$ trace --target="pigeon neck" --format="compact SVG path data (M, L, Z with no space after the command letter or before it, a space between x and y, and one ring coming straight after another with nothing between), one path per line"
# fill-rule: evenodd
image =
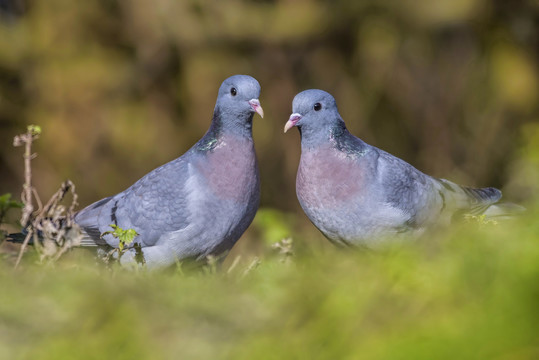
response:
M360 157L366 154L368 149L367 144L360 139L352 135L347 129L345 125L344 121L341 120L332 127L330 133L330 140L334 147L338 150L349 155L355 155Z
M334 129L335 125L327 123L323 125L311 124L305 124L298 128L301 136L301 142L302 148L309 149L328 144L328 140L330 143L334 137ZM346 128L338 131L339 135L344 131L346 131ZM344 122L343 125L344 128Z
M209 129L202 139L197 144L197 149L203 151L212 150L217 144L222 137L230 134L239 137L245 137L252 138L252 124L253 114L249 114L246 120L241 116L237 117L234 117L234 121L223 121L223 115L217 106L214 111L213 118Z
M328 143L329 138L330 134L329 129L325 128L321 128L314 126L310 126L306 123L305 125L299 126L298 129L300 133L301 141L301 146L303 150L313 149Z
M367 151L367 145L360 139L352 135L347 129L343 121L340 118L332 124L321 128L308 128L304 126L300 129L302 150L307 150L329 144L332 147L348 155L363 156Z

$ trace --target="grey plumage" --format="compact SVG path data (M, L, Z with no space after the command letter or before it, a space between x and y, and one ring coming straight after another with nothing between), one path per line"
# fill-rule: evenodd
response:
M461 186L444 179L439 179L426 175L404 161L357 138L348 131L338 111L335 100L329 93L319 90L307 90L296 95L293 101L293 113L285 126L285 132L293 126L298 127L301 137L301 157L297 175L296 188L298 199L307 216L326 237L337 244L371 246L379 243L381 239L403 234L417 233L434 224L449 223L452 217L460 213L480 214L488 211L494 213L502 208L495 204L501 197L501 192L494 188L477 189Z
M125 229L132 228L140 234L134 241L140 243L148 267L162 267L186 258L199 259L211 254L216 255L230 249L243 233L252 221L258 208L260 195L259 173L252 135L252 122L254 112L264 115L258 99L260 92L260 85L252 76L236 75L225 80L219 90L210 128L204 136L182 156L150 172L126 190L114 196L103 199L81 210L75 217L76 223L83 229L85 236L82 245L89 246L104 245L118 247L118 240L109 235L100 237L103 232L110 230L109 224L115 224ZM132 249L122 256L121 263L132 262L136 252Z

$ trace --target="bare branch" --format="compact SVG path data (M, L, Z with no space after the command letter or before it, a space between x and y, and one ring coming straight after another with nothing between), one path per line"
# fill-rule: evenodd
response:
M71 247L79 245L82 237L79 227L74 223L73 219L78 197L76 193L74 184L69 180L65 181L60 188L49 200L44 207L36 190L32 185L31 161L38 155L31 152L32 143L39 137L41 130L38 126L29 125L26 134L17 135L14 139L14 146L25 146L24 158L25 180L21 197L23 204L21 219L21 225L28 232L21 247L15 266L17 268L32 237L35 248L40 255L41 262L45 259L56 261ZM69 191L72 195L72 200L68 209L60 203ZM35 211L34 201L37 207Z
M32 142L39 138L41 130L38 126L29 125L25 134L15 136L13 144L15 147L25 145L25 150L23 155L24 161L24 179L23 192L21 195L21 199L23 203L23 208L21 218L21 224L24 228L27 226L34 209L32 198L33 193L39 205L41 202L32 185L31 160L38 155L32 153Z

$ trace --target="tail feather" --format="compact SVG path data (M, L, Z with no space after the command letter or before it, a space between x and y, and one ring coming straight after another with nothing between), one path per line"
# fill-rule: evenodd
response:
M516 204L510 203L497 203L499 204L494 204L488 207L484 213L487 219L500 220L513 218L518 215L526 211L524 207Z
M502 196L502 192L494 187L478 188L473 188L459 185L450 181L443 179L437 179L441 186L440 190L445 194L444 199L451 199L454 213L452 218L459 218L465 215L486 215L486 219L500 219L509 218L525 211L525 207L510 203L498 203Z
M501 191L493 187L481 188L473 188L459 185L450 181L443 179L437 179L438 183L443 187L439 190L444 192L446 198L451 199L453 207L457 210L464 210L469 211L472 213L480 213L485 210L491 205L499 201L502 196Z
M99 238L99 232L96 239L95 234L89 234L83 229L81 229L83 235L78 246L83 247L87 247L108 246L104 239ZM26 238L27 233L23 228L23 232L18 233L14 233L8 234L5 240L9 242L18 244L22 244ZM40 231L38 234L38 241L41 243L43 240L43 236ZM34 237L32 236L29 240L28 245L34 245Z
M461 186L459 187L468 195L471 202L472 206L476 204L493 204L497 202L501 199L502 195L501 191L497 189L492 187L482 188L473 188Z
M10 235L9 233L5 239L6 241L14 243L18 243L22 244L24 241L27 235L24 233L11 233ZM29 241L29 244L33 244L33 238L31 237Z

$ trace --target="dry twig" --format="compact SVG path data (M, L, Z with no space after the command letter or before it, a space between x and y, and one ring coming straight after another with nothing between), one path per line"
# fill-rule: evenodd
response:
M31 160L35 158L37 154L32 154L32 144L39 136L42 130L37 126L29 125L25 134L18 135L14 139L14 146L25 146L24 158L25 180L21 197L23 204L21 219L21 224L27 233L16 261L15 268L19 266L22 257L31 239L39 253L41 261L48 258L55 262L70 248L80 244L81 234L79 227L73 221L75 207L77 206L77 197L74 184L69 180L65 181L44 207L36 190L32 185ZM71 204L68 209L60 203L69 191L73 195ZM38 209L34 212L34 200Z

